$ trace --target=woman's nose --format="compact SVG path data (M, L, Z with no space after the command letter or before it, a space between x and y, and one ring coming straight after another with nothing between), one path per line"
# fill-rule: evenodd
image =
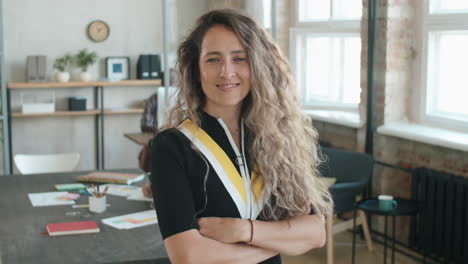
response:
M220 77L226 78L230 78L234 76L235 74L235 66L230 61L226 61L222 64L221 68Z

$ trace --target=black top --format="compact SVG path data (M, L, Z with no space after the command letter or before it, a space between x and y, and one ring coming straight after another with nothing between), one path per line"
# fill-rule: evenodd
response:
M241 218L238 210L233 200L211 165L206 163L199 153L192 148L190 140L177 129L173 128L162 131L156 135L151 146L151 157L152 167L151 176L152 188L160 230L164 239L178 233L193 229L198 229L197 218L204 217L226 217ZM236 155L223 128L217 119L203 112L201 123L201 127L226 153L240 174L240 169L236 162ZM281 264L281 259L279 254L261 263ZM206 193L204 189L204 180L208 168L208 176L206 180ZM258 220L262 220L260 215Z

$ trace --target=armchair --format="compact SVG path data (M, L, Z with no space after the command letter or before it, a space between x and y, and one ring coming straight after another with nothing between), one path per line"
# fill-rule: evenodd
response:
M372 157L364 153L353 152L322 147L321 150L321 158L325 161L319 166L319 170L323 177L329 177L336 178L336 183L330 186L329 189L333 199L335 208L335 215L339 215L344 213L353 211L355 202L360 197L372 174L373 170L373 161ZM333 264L333 235L352 228L353 223L352 219L335 223L335 216L329 216L327 220L327 264ZM359 216L357 220L357 225L362 225L367 244L368 250L372 252L372 242L367 223L365 213L359 210L358 212Z

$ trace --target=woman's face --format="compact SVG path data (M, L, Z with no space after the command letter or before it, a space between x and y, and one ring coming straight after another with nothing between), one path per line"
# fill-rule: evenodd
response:
M207 31L202 41L201 50L199 61L200 76L202 89L206 97L205 109L210 108L214 108L219 109L225 107L241 106L242 101L248 94L251 88L251 78L249 62L246 51L243 47L235 32L224 26L220 25L216 25Z

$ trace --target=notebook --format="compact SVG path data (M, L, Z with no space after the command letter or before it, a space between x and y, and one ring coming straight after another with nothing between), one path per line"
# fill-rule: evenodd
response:
M100 230L96 222L94 221L80 221L78 222L53 223L47 225L47 230L50 236L57 236L64 235L79 234L94 233L98 233Z
M77 176L77 181L92 182L112 183L121 184L131 184L131 183L143 180L145 178L145 174L131 174L125 173L105 172L92 172L90 173L85 175Z
M79 183L74 183L70 184L55 184L54 186L56 190L60 191L77 190L85 189L87 187L83 184Z

